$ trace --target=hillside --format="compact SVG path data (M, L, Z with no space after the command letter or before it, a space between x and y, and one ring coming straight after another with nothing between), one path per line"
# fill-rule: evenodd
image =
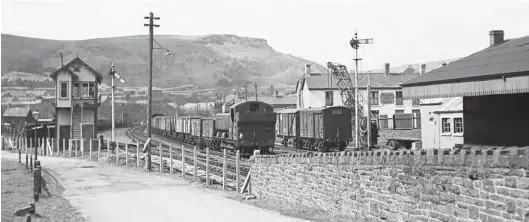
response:
M268 45L266 40L262 39L242 37L230 35L181 36L160 35L154 37L161 46L170 50L173 54L165 55L165 50L154 50L153 75L154 86L161 87L170 87L188 84L194 84L200 87L222 86L227 87L240 84L244 80L255 81L261 84L294 84L302 74L306 63L311 63L314 71L326 71L325 67L307 60L278 52ZM39 73L46 72L52 72L60 66L60 55L62 51L65 64L77 55L105 77L112 62L117 70L127 81L127 86L145 86L148 80L148 36L135 36L82 40L70 41L63 41L31 38L2 34L2 73L15 71ZM103 82L108 82L109 78L105 78ZM154 47L158 47L155 42Z

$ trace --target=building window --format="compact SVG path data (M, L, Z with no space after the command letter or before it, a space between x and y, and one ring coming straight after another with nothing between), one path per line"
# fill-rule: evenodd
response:
M396 105L403 105L403 100L402 91L396 91Z
M91 82L84 82L83 84L82 82L81 97L81 98L86 99L90 99L95 98L95 83Z
M419 106L420 104L420 100L418 99L412 99L412 106Z
M68 82L60 82L60 99L68 99Z
M404 110L395 110L396 115L397 114L401 114L404 113Z
M462 118L454 118L454 133L463 133L463 122Z
M442 126L442 131L443 133L447 133L451 132L451 128L449 118L442 118L442 123L441 128Z
M77 99L80 98L80 84L78 83L73 83L74 87L73 85L73 97Z
M370 100L370 105L379 105L379 92L377 91L371 91Z
M325 94L325 106L333 106L333 91L326 91Z
M421 128L421 115L420 110L412 110L414 123L414 128Z

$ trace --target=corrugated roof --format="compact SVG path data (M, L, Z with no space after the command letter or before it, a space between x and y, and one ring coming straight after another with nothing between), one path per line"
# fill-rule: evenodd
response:
M417 74L392 74L387 76L383 73L371 73L371 88L401 88L400 84L421 75ZM310 75L305 77L306 83L309 89L338 89L336 84L337 80L326 73L313 73ZM368 77L369 73L360 73L358 77L358 83L360 88L366 88L369 81ZM353 85L354 83L354 74L350 74Z
M489 47L466 57L448 64L418 77L405 82L402 86L425 85L429 85L444 82L467 80L474 80L508 74L529 74L529 36L509 40L499 45Z
M8 108L4 111L3 116L6 117L25 117L31 112L31 108L27 107L21 108L23 107L11 107L13 108Z

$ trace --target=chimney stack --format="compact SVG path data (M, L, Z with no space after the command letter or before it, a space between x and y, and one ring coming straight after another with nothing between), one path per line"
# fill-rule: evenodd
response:
M426 64L422 63L424 64L421 64L420 75L424 75L426 71Z
M493 30L489 32L490 40L490 45L491 47L494 46L501 44L504 42L504 31L502 30Z
M308 76L310 76L311 70L311 65L310 64L306 64L305 67L305 74Z
M390 63L385 63L385 75L388 76L389 76L390 72Z
M278 91L275 91L274 99L275 98L279 97L278 96Z

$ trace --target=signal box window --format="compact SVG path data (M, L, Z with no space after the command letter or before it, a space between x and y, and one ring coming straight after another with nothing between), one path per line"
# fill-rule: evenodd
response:
M325 94L325 106L333 106L333 91L326 91Z
M78 83L73 83L73 97L77 99L80 98L80 84Z
M68 82L60 82L60 99L68 99Z

